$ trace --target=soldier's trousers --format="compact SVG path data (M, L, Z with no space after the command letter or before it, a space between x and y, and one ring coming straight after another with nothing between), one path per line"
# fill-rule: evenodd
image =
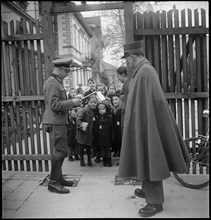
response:
M64 159L64 158L68 156L68 151L67 132L68 126L66 125L50 125L50 130L49 134L50 134L51 147L53 147L52 151L51 170L50 179L54 181L59 181L62 177L62 167Z

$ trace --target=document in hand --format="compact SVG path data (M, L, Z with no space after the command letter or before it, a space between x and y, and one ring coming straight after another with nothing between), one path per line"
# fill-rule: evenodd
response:
M104 101L106 99L100 91L97 91L96 94L97 98L99 102Z
M82 130L85 131L86 131L88 124L87 122L83 122L81 123L82 127Z

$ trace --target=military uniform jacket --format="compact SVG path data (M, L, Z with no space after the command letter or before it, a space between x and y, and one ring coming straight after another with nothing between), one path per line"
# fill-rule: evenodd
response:
M134 71L129 84L129 90L126 107L122 143L120 160L118 174L119 177L136 177L141 180L159 181L169 177L171 171L179 173L185 173L187 168L185 163L190 161L188 150L184 142L181 134L177 125L173 114L169 106L159 80L158 74L148 60L144 58L139 64Z
M66 93L61 81L58 77L50 76L45 82L43 87L43 91L45 100L45 104L46 104L42 122L44 124L68 124L68 111L73 109L73 101L71 100L67 100L67 98Z

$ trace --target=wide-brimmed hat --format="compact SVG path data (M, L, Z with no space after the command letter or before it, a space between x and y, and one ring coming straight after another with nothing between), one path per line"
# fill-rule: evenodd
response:
M143 41L136 41L126 44L123 45L124 50L124 54L121 58L121 59L126 58L127 55L133 53L143 53L144 49L144 45Z

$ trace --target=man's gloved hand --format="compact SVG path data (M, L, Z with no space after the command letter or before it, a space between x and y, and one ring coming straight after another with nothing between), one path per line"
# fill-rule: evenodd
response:
M74 98L73 100L72 98L73 104L73 106L76 107L80 107L82 102L81 103L81 99L79 98Z

